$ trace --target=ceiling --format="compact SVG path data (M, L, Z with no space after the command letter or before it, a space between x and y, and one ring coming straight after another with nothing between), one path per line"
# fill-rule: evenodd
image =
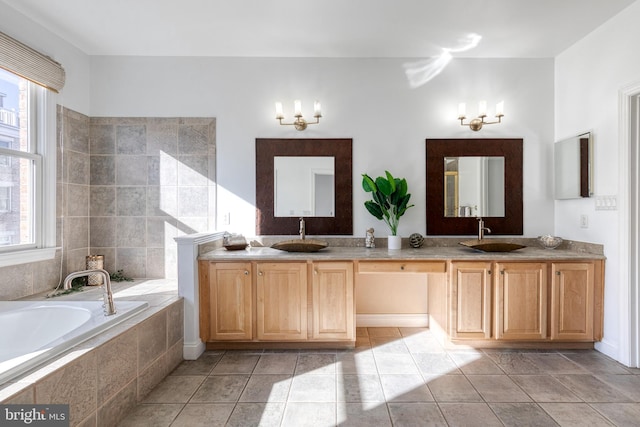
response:
M393 57L416 58L438 56L447 48L457 57L487 58L531 58L554 57L636 0L320 0L316 1L262 0L0 0L32 19L89 55L189 56L290 57Z

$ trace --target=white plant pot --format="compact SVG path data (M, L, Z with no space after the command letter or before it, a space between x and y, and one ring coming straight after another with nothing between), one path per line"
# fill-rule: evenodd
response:
M395 236L389 235L388 238L388 249L391 250L399 250L401 249L402 237L400 236Z

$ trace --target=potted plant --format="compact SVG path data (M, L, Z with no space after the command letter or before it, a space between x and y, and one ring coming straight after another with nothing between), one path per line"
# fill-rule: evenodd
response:
M373 200L368 200L364 204L368 211L379 220L382 220L389 226L391 233L388 240L388 249L400 249L401 245L401 237L397 235L397 229L399 220L409 208L414 206L409 204L411 194L408 191L408 185L406 179L394 178L389 171L385 171L386 177L377 177L374 181L368 174L362 174L363 179L362 185L365 192L371 192Z

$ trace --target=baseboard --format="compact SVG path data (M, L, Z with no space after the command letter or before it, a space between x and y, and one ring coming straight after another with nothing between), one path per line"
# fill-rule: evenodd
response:
M617 345L608 341L604 338L602 341L594 343L594 348L598 351L606 355L619 362L625 364L629 361L621 361L620 358L619 349Z
M424 313L425 314L356 314L356 323L357 327L429 327L429 321L428 314Z
M184 343L183 350L183 358L186 360L196 360L205 350L205 344L201 341L191 343Z

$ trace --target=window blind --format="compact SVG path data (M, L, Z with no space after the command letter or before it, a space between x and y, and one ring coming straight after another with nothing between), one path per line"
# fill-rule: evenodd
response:
M0 67L57 93L63 88L65 81L65 72L63 67L58 63L49 57L12 38L4 33L0 32Z

